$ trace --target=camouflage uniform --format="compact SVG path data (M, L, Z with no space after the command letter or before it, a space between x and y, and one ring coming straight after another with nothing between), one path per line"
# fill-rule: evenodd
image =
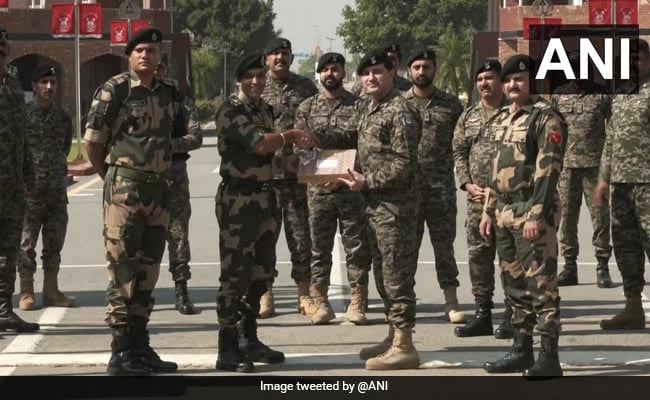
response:
M285 235L291 255L292 270L291 277L297 282L309 282L311 278L310 266L311 254L311 242L309 228L308 203L306 189L306 185L290 182L277 188L278 203L281 208L282 218L279 223L284 222ZM272 107L274 117L275 131L279 133L293 128L297 109L304 100L318 93L318 90L312 81L307 78L291 73L287 81L277 81L267 74L267 83L262 96L263 100ZM278 151L278 156L285 156L290 154L294 151L291 145L287 145L284 149ZM281 174L294 181L296 174L286 173Z
M456 234L456 218L457 212L452 150L452 139L457 120L462 112L462 106L457 98L434 87L433 91L426 105L419 102L412 89L404 95L408 102L419 110L423 122L422 135L419 143L417 180L420 189L421 199L417 224L416 244L418 249L421 245L425 221L429 230L430 238L434 250L437 278L441 289L460 286L457 278L458 274L453 245Z
M398 75L397 74L394 81L394 85L399 91L404 92L408 91L412 87L412 83L410 80ZM353 86L352 91L351 89L352 94L358 97L365 94L362 83L361 79L358 79Z
M552 97L552 102L555 109L562 114L568 125L569 132L559 185L561 204L561 254L567 260L577 260L579 249L578 234L577 230L581 204L583 195L589 210L594 231L592 239L596 257L605 261L609 259L611 252L609 231L610 227L609 211L607 207L599 209L594 206L592 196L598 180L598 168L605 139L605 120L611 118L611 100L604 87L594 84L576 94L579 89L574 83L568 83L555 91Z
M72 120L68 113L56 107L43 111L34 100L27 105L26 128L26 135L34 161L35 177L35 190L28 194L22 236L19 272L32 274L36 272L35 248L41 228L43 235L42 258L44 271L58 272L61 260L60 253L64 244L68 220L67 205L67 156L70 150L72 138Z

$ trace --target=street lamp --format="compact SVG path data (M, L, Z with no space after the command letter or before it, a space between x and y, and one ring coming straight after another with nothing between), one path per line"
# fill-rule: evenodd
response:
M227 53L230 52L231 44L227 41L224 40L220 42L219 48L215 51L223 53L224 70L223 82L223 86L222 93L225 100L227 93ZM216 49L214 45L214 41L209 37L204 37L201 41L201 46L207 51Z

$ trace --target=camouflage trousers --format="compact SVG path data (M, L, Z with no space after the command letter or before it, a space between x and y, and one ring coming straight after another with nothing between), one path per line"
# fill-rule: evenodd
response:
M168 210L169 214L169 223L166 238L168 244L169 262L169 271L174 281L188 281L191 277L191 273L189 264L191 257L189 241L189 223L191 214L191 210L189 186L189 180L187 172L187 166L185 161L173 162L170 172L170 186Z
M311 281L313 285L328 287L330 283L330 274L332 266L332 253L338 221L343 246L345 251L348 280L351 286L362 285L367 285L370 268L370 251L367 236L367 225L362 195L343 188L333 192L312 185L308 189L309 221L312 244L311 269Z
M560 330L560 300L557 281L557 259L558 255L557 226L560 218L559 199L557 199L553 214L542 221L539 238L532 242L523 238L523 225L519 224L515 226L499 223L499 210L503 204L497 205L497 222L495 226L496 246L500 261L503 284L507 299L512 303L514 310L512 322L513 327L528 335L532 335L536 320L538 329L543 336L558 337ZM512 210L524 209L525 205L512 204Z
M472 284L472 292L476 301L476 305L491 309L494 306L492 300L495 287L495 268L494 263L496 252L496 247L494 239L487 243L480 235L479 227L483 211L483 204L479 202L473 202L468 200L467 207L468 212L465 226L466 230L469 258L468 262L469 266L470 280Z
M10 297L13 295L16 276L16 267L19 251L21 232L24 214L25 205L24 194L24 190L11 190L16 185L3 181L0 191L0 297Z
M598 167L591 168L564 168L560 174L559 188L561 203L561 224L560 229L561 235L560 239L561 253L565 259L577 259L579 252L578 227L582 197L584 196L590 215L594 232L592 238L592 242L595 249L595 257L609 259L611 254L610 237L610 222L609 209L605 207L598 209L593 204L593 193L598 181Z
M396 328L412 328L415 324L415 313L416 299L414 290L417 254L415 244L417 213L418 208L417 195L410 196L408 192L401 195L393 195L389 197L376 194L366 196L366 210L369 220L370 245L372 254L374 279L379 293L384 303L384 309L389 322Z
M425 221L429 231L430 239L433 247L437 279L441 289L460 286L457 277L459 273L455 258L453 245L456 237L456 217L457 213L456 194L453 184L450 188L433 188L426 185L420 185L421 198L417 223L417 237L416 242L418 250L421 245L424 232Z
M164 251L166 233L168 221L168 183L143 183L117 176L110 169L104 184L104 232L106 255L108 263L109 280L106 299L108 303L105 321L112 327L125 326L132 315L142 317L147 321L153 309L155 300L152 296L160 271L160 264Z
M640 298L645 284L644 276L645 268L645 261L644 252L650 260L650 183L613 183L611 193L612 235L615 258L623 281L624 293L627 298Z
M302 184L291 184L276 188L278 203L281 210L281 217L278 221L279 225L278 230L277 241L282 223L284 223L285 238L291 255L291 276L295 282L310 282L311 278L311 238L309 228L309 220L308 203L306 189L306 185ZM277 276L277 268L274 274L271 279Z
M252 313L257 316L260 298L267 291L266 282L272 277L276 260L275 243L279 228L278 222L280 210L277 206L277 200L273 189L253 190L227 186L222 183L217 191L215 212L219 224L220 274L220 286L216 297L218 321L221 329L236 326L244 314Z
M18 269L19 273L35 273L37 265L35 248L40 234L42 231L42 263L44 271L58 272L61 261L60 253L63 248L68 224L67 199L66 188L49 191L47 195L41 196L31 196L27 198L25 216L22 231L22 236Z

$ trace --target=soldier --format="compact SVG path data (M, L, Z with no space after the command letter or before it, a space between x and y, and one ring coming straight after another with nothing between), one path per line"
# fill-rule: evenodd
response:
M425 48L414 52L407 61L409 75L414 86L404 95L408 102L419 111L423 122L422 135L419 144L417 181L420 187L421 199L417 224L417 249L421 246L425 221L428 228L431 242L433 246L438 283L443 291L445 300L445 316L453 323L463 323L466 319L465 314L460 310L456 292L459 285L458 272L453 245L456 234L456 222L457 208L453 166L452 143L454 128L459 117L463 110L461 104L457 98L438 89L433 83L436 72L436 55L433 50Z
M169 223L166 238L168 244L169 262L169 270L175 283L175 308L182 314L194 314L195 310L188 293L187 282L191 277L189 262L191 258L189 239L189 224L191 213L189 182L187 171L187 161L190 157L188 152L200 148L202 141L201 127L197 121L194 103L190 97L178 92L179 98L176 102L178 106L177 115L174 119L174 125L172 131L172 163L170 171ZM164 53L163 59L156 72L161 77L167 77L169 67Z
M409 80L399 75L399 71L401 66L402 54L400 45L396 43L391 43L384 47L384 49L394 66L396 71L394 83L394 86L402 92L408 91L412 86L412 82ZM352 93L356 96L360 96L366 93L360 78L355 83L352 89Z
M298 287L298 312L310 316L315 312L315 308L309 296L309 289L311 277L311 240L310 236L306 185L296 183L294 173L280 172L279 177L285 177L286 183L276 188L282 219L280 223L284 222L285 237L291 254L292 276ZM263 100L272 106L276 131L282 132L293 128L297 109L302 101L316 94L318 90L312 81L289 71L294 58L289 39L277 38L268 44L265 51L267 65L269 66L266 86L262 95ZM261 300L260 318L266 318L274 315L275 311L272 288L274 276L271 276L267 284L268 290ZM277 154L284 157L293 153L292 146L287 146Z
M486 336L493 334L492 318L493 296L495 285L494 275L495 271L494 264L496 248L494 239L486 242L481 236L479 230L487 184L487 177L494 155L494 139L487 128L498 114L500 108L507 105L500 80L501 64L496 60L485 60L477 71L475 77L476 87L481 99L462 113L454 130L453 147L453 154L455 162L456 180L459 188L467 192L467 211L466 230L469 253L469 267L471 284L476 306L475 318L463 326L456 327L455 335L459 337ZM513 331L510 322L512 315L512 308L506 299L504 321L493 333L499 339L512 339Z
M577 229L583 195L590 213L594 232L592 239L597 261L597 287L602 288L612 287L612 280L609 273L608 262L611 254L610 237L610 220L608 208L595 208L592 199L593 193L598 181L598 168L602 151L605 141L605 121L611 117L611 100L606 88L590 80L574 80L554 90L551 101L555 109L562 114L568 125L568 136L559 185L561 204L561 252L565 260L563 271L559 274L558 281L559 286L578 285L577 261L579 246ZM579 52L569 55L574 70L578 70Z
M557 227L560 215L557 187L562 161L562 148L566 135L566 126L560 115L553 110L548 102L537 96L530 95L531 82L529 74L534 73L533 60L526 55L515 55L506 62L501 73L504 90L512 104L503 108L490 128L494 130L496 153L488 180L490 190L486 196L484 213L480 225L480 232L485 240L491 240L493 221L499 258L506 295L515 308L512 323L515 332L512 350L498 361L485 363L484 368L488 373L500 373L524 371L524 377L549 376L562 376L558 353L558 339L560 332L560 300L557 287ZM538 360L534 360L532 334L536 319L541 336L542 348Z
M272 163L275 151L292 144L307 148L316 145L311 136L300 130L290 129L279 134L274 133L272 108L260 98L266 83L266 63L262 54L245 55L237 64L235 70L238 92L223 103L216 115L216 129L218 136L218 149L221 157L220 174L222 178L216 197L216 214L220 229L219 242L221 265L220 285L217 297L217 312L219 320L219 337L217 369L229 371L250 372L254 370L253 362L282 363L285 357L283 353L271 349L260 341L257 335L257 317L260 306L260 299L267 289L266 283L273 272L275 261L275 244L279 228L278 219L279 209L276 196L271 186L273 177ZM288 169L292 163L286 163Z
M3 110L0 126L0 192L0 332L14 329L17 333L38 331L41 327L37 324L26 322L13 312L12 298L16 277L16 266L19 253L22 226L25 208L25 193L34 192L34 174L33 161L25 131L25 105L24 94L18 81L7 69L6 63L9 52L8 31L0 26L0 109Z
M606 140L600 164L599 180L594 196L597 206L607 209L610 186L611 192L612 240L617 264L622 276L624 293L626 300L624 309L610 319L601 320L600 327L607 330L622 329L645 329L645 316L641 296L645 284L644 275L644 252L650 260L650 157L647 152L650 147L649 125L650 121L650 84L649 80L650 52L648 44L645 40L640 39L631 44L633 57L632 68L632 79L620 88L613 100L611 118L607 126Z
M58 85L56 70L53 66L44 66L34 70L32 74L32 87L35 99L27 105L26 135L34 161L36 182L35 190L28 195L23 226L19 267L20 285L20 297L19 306L21 310L36 310L34 295L34 275L36 271L35 248L41 228L43 236L42 257L44 274L43 293L43 306L70 307L75 305L74 298L67 296L58 290L58 276L61 259L60 253L64 244L68 220L67 205L67 156L70 151L72 136L72 119L66 111L53 105Z
M178 365L162 360L150 346L147 325L156 300L151 296L159 275L168 221L168 200L169 194L168 175L171 164L171 136L178 94L172 81L156 76L155 71L160 61L160 43L163 37L159 30L151 28L139 32L132 36L125 48L131 70L112 77L96 91L88 116L84 140L89 158L94 168L104 180L104 235L109 274L107 297L108 306L105 319L112 331L112 352L107 369L108 375L147 375L151 372L175 372Z
M323 324L335 318L335 314L328 300L327 295L332 264L332 252L338 220L343 246L345 250L348 277L351 287L351 301L345 317L351 322L357 324L367 324L365 313L368 295L368 275L370 268L370 257L367 236L367 226L362 197L360 193L350 191L346 184L324 185L309 184L308 191L309 219L312 243L311 274L311 296L316 301L317 312L310 318L313 324ZM344 89L342 84L345 76L345 58L339 53L326 53L318 61L316 69L320 76L323 92L311 97L303 102L298 109L295 126L315 134L317 138L333 128L350 129L355 111L356 97Z

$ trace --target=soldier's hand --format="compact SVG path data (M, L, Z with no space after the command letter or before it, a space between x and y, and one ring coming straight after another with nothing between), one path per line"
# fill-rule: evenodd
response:
M599 181L594 191L593 200L595 207L600 208L604 206L608 206L609 202L609 184L603 181Z
M492 221L490 217L486 215L483 215L481 221L479 225L479 231L481 236L485 241L489 242L491 241L492 233Z
M318 146L318 143L314 136L309 133L304 131L300 129L291 129L286 132L291 138L292 143L296 145L299 149L310 149L314 147Z
M469 194L472 199L473 200L480 197L480 198L484 198L485 194L485 189L477 185L472 183L465 184L465 188Z
M523 230L523 238L531 242L539 239L540 233L540 223L538 222L527 221L524 225Z
M338 178L337 181L345 184L353 191L358 192L362 191L365 185L365 179L364 175L354 170L348 169L348 177L344 178Z

